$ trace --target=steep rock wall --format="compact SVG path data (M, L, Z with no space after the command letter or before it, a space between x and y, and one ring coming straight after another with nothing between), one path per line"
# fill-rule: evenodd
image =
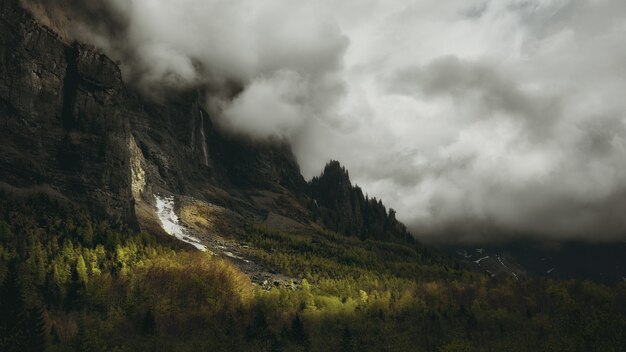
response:
M55 33L41 26L13 0L1 0L0 5L0 139L0 180L13 186L28 187L35 185L48 185L119 225L132 224L134 215L131 190L128 148L129 125L120 112L120 96L124 90L119 69L111 60L90 47L63 42Z

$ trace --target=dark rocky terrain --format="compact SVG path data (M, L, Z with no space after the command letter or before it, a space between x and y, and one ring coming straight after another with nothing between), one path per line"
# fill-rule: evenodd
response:
M2 128L0 132L0 184L11 192L27 189L46 193L84 207L117 227L163 232L155 207L156 195L174 197L181 224L205 244L236 238L237 227L259 225L281 230L308 232L326 228L347 235L383 240L410 241L412 237L379 200L365 198L360 188L351 185L347 172L336 162L329 163L321 176L308 183L303 178L289 145L282 141L255 141L225 132L214 125L203 104L206 94L201 88L173 93L162 100L147 99L124 83L118 65L94 47L67 41L53 31L43 26L15 0L0 0L0 112Z
M119 70L113 62L93 49L86 46L62 42L55 33L40 26L13 1L1 1L0 6L0 109L2 117L0 152L0 181L6 185L22 188L37 187L56 193L83 204L117 224L134 226L133 201L130 186L130 156L128 148L130 125L122 110L124 89Z

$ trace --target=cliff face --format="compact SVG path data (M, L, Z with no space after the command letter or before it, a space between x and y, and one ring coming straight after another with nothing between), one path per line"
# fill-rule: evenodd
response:
M0 113L2 126L0 133L0 182L19 188L42 186L85 206L121 226L135 226L134 204L143 199L149 203L152 193L161 192L193 196L221 204L238 207L260 217L270 212L281 212L281 204L255 204L252 195L262 190L297 198L305 194L307 186L287 144L254 142L224 134L213 126L210 117L202 107L204 95L200 90L174 94L162 103L145 100L124 86L118 66L95 49L84 45L65 42L53 32L41 26L14 0L0 0Z
M250 221L271 226L302 226L316 228L315 222L344 234L388 240L408 237L406 230L379 201L366 199L359 187L352 187L346 171L335 162L329 164L321 177L315 179L309 184L304 180L289 146L285 143L253 141L226 133L215 127L203 106L205 93L200 90L173 93L163 102L148 101L124 85L118 65L90 46L65 42L53 32L41 26L14 0L0 0L0 185L12 188L33 188L44 189L89 208L91 212L105 218L122 227L152 228L155 224L154 212L155 194L167 194L224 207Z
M129 185L129 162L126 138L129 133L129 124L118 114L123 85L118 67L107 58L89 47L64 43L53 33L40 26L13 1L2 0L0 6L0 111L2 116L0 134L0 180L13 186L22 187L46 185L73 199L79 200L96 212L106 216L119 224L132 224L133 205Z
M213 186L229 191L240 191L265 190L304 193L307 187L289 146L283 143L252 141L245 138L227 134L214 127L211 118L202 105L204 94L198 90L184 93L178 93L165 103L159 103L144 101L135 96L134 103L127 103L127 113L130 118L132 132L145 158L150 161L154 170L150 173L156 183L164 185L173 190L193 193L204 187Z

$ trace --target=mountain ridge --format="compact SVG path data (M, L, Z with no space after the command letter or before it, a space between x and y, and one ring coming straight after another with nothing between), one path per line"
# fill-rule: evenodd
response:
M274 214L294 221L309 228L327 227L345 235L390 240L410 240L410 234L379 201L365 199L359 187L352 187L346 172L347 181L335 179L325 172L310 182L304 179L289 145L280 141L257 141L226 132L215 125L203 105L205 92L199 88L172 93L162 103L147 99L125 85L118 65L94 47L75 42L69 43L50 29L42 26L14 0L2 0L0 31L2 38L0 101L5 116L0 177L8 184L19 187L46 185L108 219L118 227L155 228L154 197L159 193L190 197L234 211L251 223L273 224ZM332 213L339 214L334 220L328 217ZM352 200L342 199L349 193Z

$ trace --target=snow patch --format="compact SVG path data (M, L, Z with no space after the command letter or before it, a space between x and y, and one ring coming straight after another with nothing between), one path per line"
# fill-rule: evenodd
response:
M172 196L155 195L157 211L157 215L161 222L163 229L169 234L184 242L192 245L202 251L206 251L207 247L201 243L200 240L189 234L189 231L181 225L179 219L174 210L175 204L174 197Z
M475 264L480 264L480 262L486 259L490 258L490 256L487 256L483 257L473 262L477 263Z

